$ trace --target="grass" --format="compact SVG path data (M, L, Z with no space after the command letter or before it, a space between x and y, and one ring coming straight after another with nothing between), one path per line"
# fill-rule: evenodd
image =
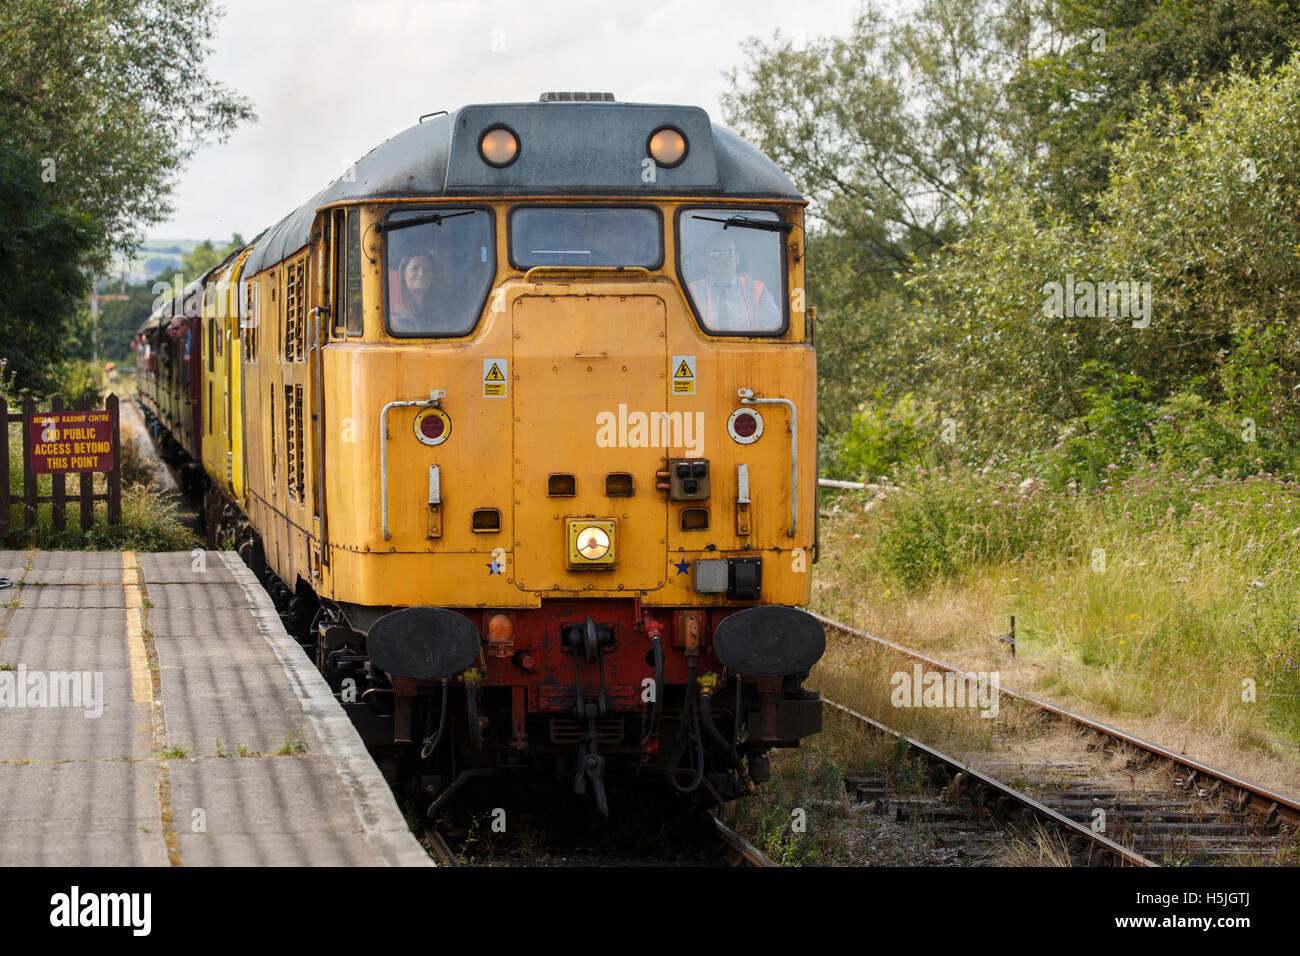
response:
M916 472L865 501L860 494L823 498L823 507L839 508L822 526L823 558L817 568L812 606L824 614L973 669L1001 669L1006 684L1083 703L1096 716L1162 720L1221 741L1225 748L1283 755L1293 764L1300 728L1300 489L1293 477L1261 473L1240 479L1151 469L1090 491L1068 486L1056 491L1022 474L954 467ZM946 710L892 710L886 701L888 675L899 661L865 642L835 639L810 684L897 727L979 735L968 714ZM1016 616L1017 660L995 637Z
M1035 820L1028 832L1011 839L1006 847L994 860L994 865L1005 867L1071 867L1073 864L1069 849L1060 833L1047 830L1041 823Z
M276 755L292 756L302 754L306 752L308 748L307 743L299 729L287 736L283 745L276 751Z
M183 745L176 745L162 751L162 757L165 759L187 759L191 756L193 752L191 748Z
M856 719L827 710L823 732L803 740L798 749L776 751L772 758L772 779L759 786L754 794L734 803L735 816L730 825L780 865L851 865L855 862L850 843L855 829L844 785L845 776L886 776L895 790L904 793L920 792L921 783L915 762L909 758L905 742L872 733Z

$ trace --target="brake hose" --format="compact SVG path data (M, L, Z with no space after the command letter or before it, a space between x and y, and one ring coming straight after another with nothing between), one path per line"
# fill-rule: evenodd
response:
M702 781L704 773L704 748L698 732L698 717L691 705L695 681L694 676L695 663L692 658L688 666L687 688L681 719L668 762L668 779L673 788L679 793L686 794L694 792ZM695 777L686 788L679 784L676 778L677 762L693 739L695 743L697 755Z
M442 681L441 708L441 714L436 734L431 737L426 737L421 748L421 759L428 759L436 750L441 740L445 726L447 713L449 693L446 678Z
M708 734L728 756L736 768L743 770L743 764L740 757L732 746L716 727L711 712L711 694L701 694L699 703L700 713L705 729Z

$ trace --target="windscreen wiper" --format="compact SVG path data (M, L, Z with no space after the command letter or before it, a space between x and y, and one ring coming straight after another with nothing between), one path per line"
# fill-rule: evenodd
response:
M734 227L776 232L791 232L794 223L775 220L762 220L738 215L726 219L722 219L699 215L692 215L693 219L723 223L725 229Z
M467 211L448 214L431 213L397 221L378 224L376 228L380 232L393 231L431 223L439 225L446 219L473 214L476 210L467 210Z

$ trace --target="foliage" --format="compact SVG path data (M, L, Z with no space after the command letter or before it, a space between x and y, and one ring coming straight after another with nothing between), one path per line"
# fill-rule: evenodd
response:
M1030 21L1005 14L1001 0L925 0L913 18L893 22L870 3L861 9L848 36L819 38L802 45L776 34L768 43L753 38L746 46L748 67L729 76L732 89L722 97L727 122L773 157L812 201L807 239L809 302L819 309L818 349L820 354L819 433L823 438L841 432L862 401L879 383L900 386L900 393L924 378L927 370L915 362L922 329L898 279L961 233L973 202L986 188L985 171L1000 153L1021 153L1005 133L1012 128L1003 87L1022 59Z
M79 360L66 363L61 367L57 388L58 394L62 395L66 408L76 408L83 395L90 395L91 408L99 406L103 399L100 370L89 361Z
M89 290L88 272L103 270L112 248L130 251L140 227L165 220L171 211L167 196L178 170L206 139L222 140L240 121L254 118L248 103L206 75L205 64L217 15L213 0L83 0L51 3L46 0L7 0L0 8L0 221L6 225L0 238L0 347L22 387L44 393L56 388L57 367L63 360L92 357L91 328L82 301Z
M1185 118L1195 117L1203 104L1199 94L1236 66L1255 71L1286 59L1300 32L1300 7L1283 0L1046 0L1035 4L1036 46L1008 85L1008 97L1030 140L1044 144L1032 176L1035 191L1077 220L1087 219L1096 197L1105 190L1111 160L1110 147L1125 136L1129 124L1144 111L1148 95L1173 87L1183 91L1175 109Z
M1083 231L1012 183L988 202L966 235L913 282L924 303L935 394L940 408L952 407L969 423L973 454L1022 453L1047 446L1067 421L1106 412L1085 371L1102 365L1135 377L1158 403L1178 394L1198 396L1226 418L1249 419L1273 438L1294 439L1300 369L1300 290L1295 281L1300 243L1300 211L1293 198L1300 183L1300 58L1275 71L1258 77L1235 73L1206 98L1200 118L1191 122L1178 110L1176 95L1149 101L1116 147L1110 187L1097 198L1098 212ZM1149 283L1151 312L1147 318L1051 314L1049 284L1067 282Z
M955 465L910 471L867 513L822 530L831 560L827 593L851 580L859 583L852 604L882 604L890 597L913 613L921 591L940 606L958 594L991 596L999 615L1016 614L1019 637L1035 660L1066 658L1060 680L1107 708L1121 701L1140 712L1153 699L1172 713L1205 716L1210 700L1215 702L1210 721L1272 733L1300 734L1300 489L1295 473L1220 474L1210 460L1196 466L1168 467L1152 461L1125 471L1112 463L1092 489L1076 481L1055 489L1041 477L1005 468ZM1259 707L1241 711L1242 678L1258 683ZM962 618L956 629L970 631L970 622ZM1182 680L1182 694L1166 689ZM845 609L821 608L835 617Z
M0 128L11 130L26 153L52 161L55 178L50 184L55 203L89 216L103 244L129 251L139 226L164 221L172 210L167 198L173 177L207 139L223 140L239 122L254 118L248 102L208 76L205 68L218 15L213 0L83 0L50 4L47 0L7 0L0 10Z
M43 391L54 387L55 365L63 347L64 328L76 314L80 298L88 291L88 280L80 265L95 244L95 231L88 217L60 205L57 197L42 180L39 157L12 144L11 133L0 124L0 221L5 225L0 231L0 358L7 359L8 373L15 378L15 388Z
M869 403L853 415L848 429L844 434L827 445L821 469L822 476L871 481L889 474L899 465L910 465L922 460L935 445L932 435L940 428L931 412L909 395L890 405Z

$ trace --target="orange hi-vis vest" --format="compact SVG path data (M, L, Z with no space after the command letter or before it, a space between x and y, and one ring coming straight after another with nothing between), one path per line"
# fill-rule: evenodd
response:
M746 303L747 323L750 330L757 330L759 303L765 286L761 281L741 275L736 275L741 287L742 299ZM692 282L690 287L698 307L703 308L705 321L710 327L714 327L715 313L709 279L705 278Z

